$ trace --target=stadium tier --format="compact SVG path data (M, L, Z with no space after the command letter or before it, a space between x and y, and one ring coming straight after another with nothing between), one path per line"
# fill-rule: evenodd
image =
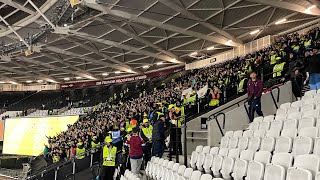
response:
M38 180L142 180L146 179L165 180L320 180L320 31L319 27L320 3L314 0L138 0L28 0L22 1L0 0L0 178Z

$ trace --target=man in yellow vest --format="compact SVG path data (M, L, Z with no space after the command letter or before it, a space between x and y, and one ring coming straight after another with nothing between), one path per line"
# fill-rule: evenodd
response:
M285 64L286 66L286 62L282 62L280 61L274 66L273 71L273 78L275 79L279 78L284 77L285 72L284 70L286 69Z
M143 122L140 134L143 139L145 143L145 150L144 161L146 166L148 164L146 163L150 160L151 156L152 140L152 136L153 126L151 125L150 124L148 119L146 117L143 121Z
M84 159L85 158L85 154L84 154L86 150L85 149L83 143L84 142L79 141L81 142L78 142L76 150L76 159Z
M93 136L92 138L91 145L91 153L95 153L99 150L100 142L97 140L97 136Z
M106 144L103 148L102 155L103 158L102 163L101 179L106 180L113 180L116 166L117 148L112 145L112 140L108 135L105 140Z

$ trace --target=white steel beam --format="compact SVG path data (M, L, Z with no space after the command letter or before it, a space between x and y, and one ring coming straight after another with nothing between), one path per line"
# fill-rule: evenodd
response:
M320 10L316 8L309 10L308 11L308 7L306 7L296 4L288 2L276 0L245 0L247 1L262 4L278 8L283 9L284 9L296 12L313 15L318 16L320 15Z
M183 28L168 24L151 19L143 17L138 17L134 14L133 14L119 10L112 10L107 7L100 4L89 3L85 2L84 4L89 7L96 10L103 12L103 13L119 17L130 20L131 21L140 23L148 25L153 27L157 27L163 29L183 34L188 35L202 39L216 43L222 44L226 45L229 40L227 39L210 36L197 32L189 30L187 30ZM230 43L230 46L236 46L239 44L234 43Z
M27 0L37 11L48 23L54 30L55 28L55 26L43 13L32 1L33 0Z
M30 14L34 14L35 12L33 10L29 9L28 8L21 5L11 0L0 0L0 2L4 3L13 7L17 9L27 13Z
M159 2L160 2L174 10L191 19L198 21L198 23L205 27L212 30L212 31L216 32L221 35L230 40L239 44L243 44L242 40L238 39L232 35L227 32L216 27L211 24L206 22L202 19L195 15L191 12L177 4L174 1L170 0L159 0Z

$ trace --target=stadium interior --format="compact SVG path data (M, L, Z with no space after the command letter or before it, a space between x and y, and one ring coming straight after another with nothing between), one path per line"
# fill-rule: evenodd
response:
M55 180L262 180L320 180L320 0L0 0L0 179Z

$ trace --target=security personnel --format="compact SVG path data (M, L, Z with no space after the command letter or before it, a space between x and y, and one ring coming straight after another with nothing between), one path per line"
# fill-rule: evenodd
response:
M121 131L120 131L118 126L116 125L114 125L113 130L112 130L110 135L111 135L112 142L113 146L117 147L117 149L121 152L123 144L121 133Z
M114 100L118 99L117 98L117 96L115 92L114 94Z
M145 147L145 153L144 160L146 166L148 164L146 163L150 160L151 156L152 140L152 136L153 126L151 125L150 124L148 119L144 119L143 122L141 133L142 134L140 134L144 141L146 146Z
M102 164L102 173L101 175L103 180L113 180L114 175L115 171L116 163L117 152L117 148L112 145L112 140L108 135L106 139L105 138L106 144L103 148L102 155L103 159Z
M245 94L247 89L248 79L249 78L247 78L245 73L240 73L239 76L240 81L238 87L238 94L241 95Z
M56 154L54 154L52 160L53 158L53 163L58 163L60 160L60 156Z
M309 39L307 38L304 42L304 47L305 49L309 49L311 47L312 43L312 39L311 38Z
M76 153L76 159L84 159L85 158L85 154L83 153L85 153L85 149L83 143L84 142L80 142L77 144Z
M282 72L283 74L284 67L286 63L284 62L279 62L274 66L273 71L273 78L283 77L282 76Z
M172 124L172 126L170 136L170 141L172 149L172 151L171 155L176 155L176 153L181 154L182 154L181 134L181 129L178 127L181 127L181 120L179 120L181 116L181 112L180 109L176 109L175 105L174 104L170 104L168 110L169 108L169 117Z
M189 103L194 104L196 101L197 93L194 87L192 87L192 89L190 93L190 96L188 100Z
M97 139L97 136L93 136L91 143L91 153L96 153L97 152L100 145L100 143Z

